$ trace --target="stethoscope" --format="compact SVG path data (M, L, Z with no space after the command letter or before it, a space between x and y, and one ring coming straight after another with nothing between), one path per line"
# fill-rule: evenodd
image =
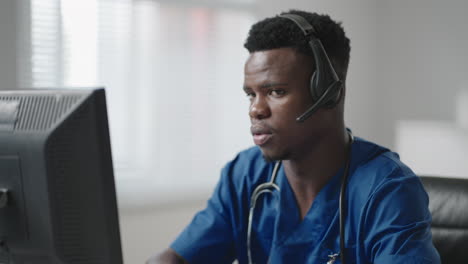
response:
M345 245L344 241L345 221L345 195L347 184L347 179L349 175L349 170L351 158L351 146L354 140L354 138L351 131L347 130L350 139L347 148L347 157L341 181L339 204L339 226L340 248L340 252L334 254L328 255L329 259L327 264L332 264L339 258L341 259L341 263L345 264ZM281 164L281 160L275 163L271 178L268 182L261 184L255 188L251 196L250 208L249 211L247 231L247 247L248 263L253 264L252 260L251 245L251 239L252 225L256 203L258 199L262 194L275 192L274 190L280 191L279 186L275 182Z

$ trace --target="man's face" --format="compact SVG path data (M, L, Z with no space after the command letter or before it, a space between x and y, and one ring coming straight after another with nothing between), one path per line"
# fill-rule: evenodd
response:
M251 130L255 144L260 147L264 156L268 160L282 160L299 158L312 148L326 132L329 127L325 111L319 110L303 123L299 123L295 120L313 104L309 89L310 78L312 74L311 65L311 58L298 53L289 47L251 53L245 65L244 72L244 90L250 100L249 114L251 121Z

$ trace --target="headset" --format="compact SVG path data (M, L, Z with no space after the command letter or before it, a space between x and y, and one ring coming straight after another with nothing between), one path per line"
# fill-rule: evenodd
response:
M283 14L279 16L288 19L292 21L301 29L308 41L308 43L313 53L316 70L313 74L310 80L310 86L309 88L314 104L301 115L297 118L297 122L303 122L320 108L324 107L327 108L332 108L338 103L341 98L343 83L338 76L321 42L317 35L316 31L312 25L303 17L295 14Z
M332 108L337 105L342 96L343 83L338 76L314 28L306 19L299 15L288 13L278 16L290 20L296 24L304 34L313 53L314 60L316 69L311 77L309 90L314 103L303 114L296 118L296 121L302 123L320 108ZM339 205L339 224L340 252L336 254L329 255L329 261L326 263L334 263L337 258L341 258L341 263L345 264L345 240L344 236L345 226L345 195L351 158L351 147L354 137L348 129L349 141L347 148L347 157L341 181ZM247 242L248 263L252 264L251 243L252 222L256 203L260 195L267 193L273 193L274 190L280 191L279 186L275 182L281 162L280 160L275 164L270 181L259 185L253 192L251 197L248 221Z

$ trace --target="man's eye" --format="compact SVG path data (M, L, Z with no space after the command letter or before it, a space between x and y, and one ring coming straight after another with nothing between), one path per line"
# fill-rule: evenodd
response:
M279 97L284 95L285 93L285 91L281 89L273 89L275 90L271 90L270 93L272 95L276 97Z
M246 92L246 96L250 99L256 96L255 95L255 94L251 92Z

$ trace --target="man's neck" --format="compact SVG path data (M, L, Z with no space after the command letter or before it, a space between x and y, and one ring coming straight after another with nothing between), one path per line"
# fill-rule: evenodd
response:
M283 161L284 170L286 175L295 195L301 215L302 220L312 204L314 199L319 192L326 184L338 171L345 163L347 155L347 146L349 139L348 133L343 129L342 133L338 132L335 134L328 135L313 148L299 158Z

